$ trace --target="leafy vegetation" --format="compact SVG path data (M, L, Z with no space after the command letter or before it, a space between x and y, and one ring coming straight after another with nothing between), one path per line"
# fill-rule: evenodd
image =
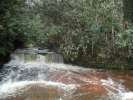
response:
M34 46L45 47L55 50L63 55L65 59L65 61L82 65L88 65L91 63L127 63L132 61L133 40L133 36L132 13L130 12L132 1L126 2L126 0L28 0L24 1L18 0L5 0L0 2L0 11L2 14L0 17L1 24L0 22L0 53L3 57L9 53L13 49L22 46L26 46L30 44Z
M14 49L13 48L13 45L14 39L16 35L16 34L13 33L15 32L11 32L13 31L9 28L8 23L9 25L9 20L14 14L16 7L16 6L20 5L18 4L20 3L15 0L9 1L11 0L5 0L3 1L4 0L0 1L0 14L1 12L0 17L0 60L1 60L9 54L10 50Z

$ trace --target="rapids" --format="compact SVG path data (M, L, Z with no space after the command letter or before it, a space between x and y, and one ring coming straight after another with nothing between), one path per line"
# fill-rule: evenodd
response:
M53 53L55 52L50 52L47 50L32 48L28 48L30 49L23 49L17 50L12 54L11 55L11 61L4 65L3 69L0 73L0 100L133 100L133 72L112 71L106 70L95 69L87 68L83 68L79 66L75 66L64 64L63 63L63 57L59 54Z

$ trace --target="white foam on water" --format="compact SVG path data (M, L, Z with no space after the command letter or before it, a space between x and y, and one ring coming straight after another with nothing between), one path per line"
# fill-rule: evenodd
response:
M121 96L122 99L120 100L133 100L133 92L125 92L127 93L122 93Z
M39 62L25 62L27 63L20 62L16 62L15 61L11 62L7 63L9 64L5 64L5 66L17 66L22 69L23 67L23 69L26 68L45 68L43 67L48 68L57 69L61 70L72 71L80 72L85 71L89 71L92 69L90 68L84 68L79 66L75 66L66 64L58 63L53 63Z
M69 84L69 85L57 82L45 81L41 80L43 81L26 81L16 82L12 82L10 81L2 85L0 85L0 99L7 98L5 97L11 96L18 95L18 91L25 91L23 89L24 87L28 88L29 87L25 87L30 85L32 86L33 85L37 85L43 87L49 86L56 87L62 89L66 92L68 92L72 91L76 89L76 85L72 84Z
M108 80L101 80L103 86L106 86L107 92L108 90L108 95L110 98L110 100L133 100L133 92L127 91L123 85L119 83L119 84L111 79L111 78L106 79ZM113 90L115 91L112 91Z
M114 81L109 77L107 80L103 79L102 78L101 82L103 86L106 86L106 88L109 92L113 90L117 92L120 93L125 92L126 91L124 86L120 83ZM111 88L112 90L110 90Z

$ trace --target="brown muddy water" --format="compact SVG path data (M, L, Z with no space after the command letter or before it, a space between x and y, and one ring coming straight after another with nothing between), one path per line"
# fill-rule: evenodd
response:
M31 51L27 53L27 50L19 50L17 51L11 55L12 59L9 63L5 64L0 75L1 79L0 86L0 100L133 100L133 72L131 71L118 71L104 70L98 69L82 68L82 67L63 64L63 61L61 56L53 53L48 53L48 54L44 56L34 52L31 53ZM34 51L36 50L31 50Z

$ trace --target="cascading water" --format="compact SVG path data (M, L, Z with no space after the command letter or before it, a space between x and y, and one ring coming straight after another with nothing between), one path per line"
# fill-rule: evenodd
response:
M96 70L87 68L83 68L75 66L63 64L63 59L61 55L53 53L54 52L48 52L48 50L40 50L33 48L35 49L31 49L17 50L11 55L11 60L9 63L5 64L0 75L1 80L0 85L0 100L133 100L133 87L126 87L126 82L130 81L130 83L133 83L133 81L132 77L130 77L122 76L118 78L113 76L112 74L107 72L103 70Z

